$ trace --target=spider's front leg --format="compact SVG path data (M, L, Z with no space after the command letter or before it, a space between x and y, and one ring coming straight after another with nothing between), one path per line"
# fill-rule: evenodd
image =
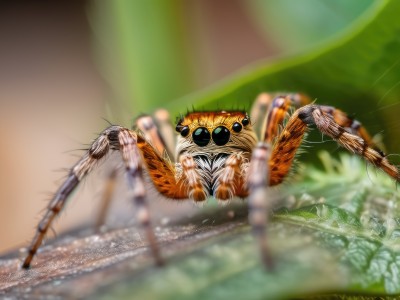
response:
M32 261L45 236L53 221L63 208L68 197L82 180L93 168L98 161L105 157L109 150L120 150L125 163L129 181L132 189L132 197L137 206L138 217L140 222L145 228L154 255L157 263L161 264L161 260L158 249L151 226L147 206L145 200L145 190L142 175L142 168L141 157L137 145L137 134L125 128L118 126L111 126L102 132L100 136L95 140L89 149L84 155L70 170L68 177L59 189L48 206L45 214L38 225L36 233L28 250L28 254L23 263L22 267L26 269L30 267Z

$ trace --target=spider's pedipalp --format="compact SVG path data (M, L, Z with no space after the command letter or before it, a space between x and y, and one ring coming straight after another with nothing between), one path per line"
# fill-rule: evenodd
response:
M182 166L182 174L187 185L187 189L189 192L188 197L196 202L201 202L206 200L209 196L207 192L204 187L205 184L203 182L204 178L202 178L197 170L197 165L195 161L192 156L183 156L180 162Z
M215 192L214 193L216 198L220 200L227 200L231 199L236 195L240 197L244 197L248 194L246 189L244 188L245 184L244 183L245 179L242 173L242 166L244 159L241 154L231 154L226 160L223 168L219 172L216 177L217 179L213 188Z

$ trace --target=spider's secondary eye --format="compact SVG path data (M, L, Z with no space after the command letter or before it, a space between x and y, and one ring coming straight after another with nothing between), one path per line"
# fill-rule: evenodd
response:
M180 133L182 137L186 137L189 133L189 131L190 131L188 126L184 126L181 130Z
M242 129L243 128L241 124L237 122L235 122L232 127L233 131L238 132L240 132Z
M227 128L223 126L218 126L220 127L215 128L212 134L213 141L214 141L216 145L220 146L224 145L229 141L230 137L230 132Z
M193 140L197 145L202 147L207 145L210 142L211 138L209 131L204 127L199 127L193 132L192 136Z
M246 126L250 123L248 118L246 117L242 120L242 124L245 126Z
M181 135L181 136L185 137L189 134L189 130L190 131L188 126L183 126L180 124L179 123L176 127L176 131L180 133Z

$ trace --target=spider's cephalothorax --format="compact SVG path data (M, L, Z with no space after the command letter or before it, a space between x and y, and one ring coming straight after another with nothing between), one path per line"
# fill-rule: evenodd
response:
M23 268L28 268L52 222L62 209L68 197L79 183L110 150L119 150L125 165L132 199L136 206L137 218L144 229L156 263L161 264L162 260L151 225L146 197L146 183L143 177L143 170L147 173L157 191L165 197L179 201L187 199L201 202L212 196L222 201L228 200L235 196L243 197L248 196L249 210L249 220L259 244L264 263L270 266L271 260L268 254L265 231L267 218L266 208L268 199L266 192L268 187L280 184L286 177L290 170L296 153L309 126L316 127L321 133L332 138L349 151L358 155L399 182L400 177L398 168L389 162L386 155L380 150L360 123L347 116L344 112L330 106L311 104L308 98L300 94L289 94L272 97L267 94L261 94L257 99L251 111L251 121L245 112L197 112L189 113L178 121L176 129L179 133L177 142L173 136L173 131L167 111L158 111L153 118L149 116L142 116L136 120L136 128L132 130L116 125L111 126L103 131L80 160L71 169L68 177L56 193L38 227L36 233L23 264Z
M193 161L201 185L198 187L198 191L189 192L189 197L196 201L203 201L209 196L213 196L220 200L225 200L230 199L234 196L238 196L243 197L247 195L246 188L244 182L252 151L256 145L257 139L250 123L248 115L244 112L203 112L189 113L177 123L176 129L180 134L177 140L176 153L177 161L182 163L177 163L177 169L181 170L177 174L178 178L189 170L186 170L188 157ZM186 176L187 186L195 186L190 180L197 181L191 176Z

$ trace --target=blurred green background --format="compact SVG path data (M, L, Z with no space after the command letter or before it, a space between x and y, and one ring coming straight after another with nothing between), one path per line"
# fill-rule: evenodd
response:
M374 134L381 133L390 152L400 152L397 142L399 127L399 40L393 32L399 32L395 24L398 11L390 10L379 20L372 37L362 31L390 1L371 0L355 1L305 0L301 1L279 0L264 1L258 0L153 0L141 1L116 0L110 1L29 2L25 1L2 3L0 7L0 132L2 136L0 180L0 250L5 251L23 245L32 235L41 210L65 173L54 173L53 170L71 166L80 154L73 156L64 153L69 150L79 149L107 125L100 117L128 126L135 115L164 107L169 108L173 117L193 106L200 109L221 106L235 107L239 105L249 108L256 95L264 91L303 91L318 99L318 103L337 105L359 119ZM59 231L93 219L96 204L93 200L94 190L102 188L94 179L84 184L75 198L85 198L74 202L54 228ZM224 78L221 84L215 83Z
M132 112L151 110L195 90L212 83L222 76L235 71L244 64L266 58L294 54L322 43L350 25L371 5L374 1L333 1L315 0L293 1L288 0L278 1L182 1L178 0L170 1L153 0L149 1L136 1L122 0L104 3L99 1L92 2L89 18L95 37L97 58L103 74L117 94L118 100L124 99L131 106Z
M106 2L96 1L91 3L89 19L94 35L96 57L103 76L111 85L115 99L124 101L131 115L142 111L147 112L208 85L248 64L267 59L275 61L284 56L291 56L323 46L324 42L340 35L345 30L355 24L360 16L375 4L373 0L361 1L344 1L314 0L292 1L288 0L276 1L251 0L247 1L162 1L158 0L144 1L120 1Z

